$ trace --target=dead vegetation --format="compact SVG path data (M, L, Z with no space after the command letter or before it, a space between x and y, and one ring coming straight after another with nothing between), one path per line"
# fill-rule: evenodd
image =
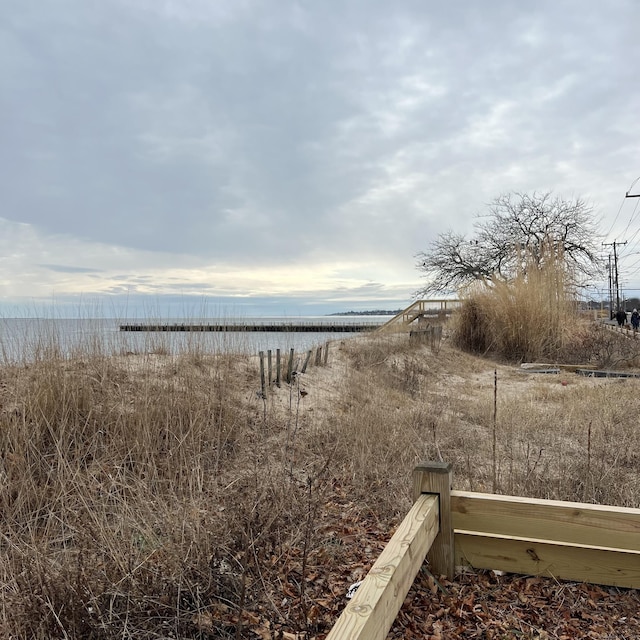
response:
M0 481L2 602L0 636L37 638L323 638L344 605L346 588L364 575L410 506L410 474L415 463L431 458L453 462L456 488L640 507L638 485L640 437L633 421L640 407L639 379L590 379L571 374L538 375L460 351L446 337L438 354L403 335L357 337L332 345L328 366L316 366L261 399L257 363L254 358L200 353L113 356L87 351L67 360L53 350L35 362L7 364L0 371ZM578 330L595 360L632 363L635 343L586 325Z

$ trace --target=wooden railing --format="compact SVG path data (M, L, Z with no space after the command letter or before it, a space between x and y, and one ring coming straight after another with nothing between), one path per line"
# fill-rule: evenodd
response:
M417 319L421 317L445 315L460 304L460 300L446 299L432 299L428 300L417 300L404 310L379 327L378 331L385 331L393 328L406 327Z
M445 532L449 529L449 506L447 498L450 492L450 466L435 463L415 468L414 474L414 505L385 548L328 635L326 640L352 639L382 640L386 637L405 598L426 556L436 554L438 561L451 555L451 549L447 546L450 536L442 535L443 520Z
M451 500L455 538L455 564L529 575L542 575L562 579L631 588L640 588L640 510L600 505L532 499L465 492L452 492Z
M453 579L455 567L467 565L477 569L491 569L527 575L540 575L561 579L640 589L640 509L495 495L451 490L452 482L451 465L443 463L426 463L417 467L413 472L414 505L370 571L329 634L327 640L383 639L387 635L419 569L426 558L432 573Z

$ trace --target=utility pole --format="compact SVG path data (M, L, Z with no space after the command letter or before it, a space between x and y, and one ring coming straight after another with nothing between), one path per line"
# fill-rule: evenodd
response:
M610 319L613 319L614 314L613 307L613 281L612 270L611 253L608 256L608 269L609 291L609 309Z
M619 287L618 264L618 260L616 248L621 245L626 245L627 242L619 242L615 241L612 243L604 243L603 246L613 246L614 264L614 283L616 295L616 311L620 311L620 294Z

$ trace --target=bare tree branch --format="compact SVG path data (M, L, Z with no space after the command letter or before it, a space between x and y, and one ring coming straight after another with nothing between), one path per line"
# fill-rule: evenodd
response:
M428 283L414 295L455 292L462 286L476 280L513 277L522 266L524 256L541 265L552 247L563 256L566 262L577 274L591 278L601 274L602 265L598 257L599 236L592 206L581 199L566 200L546 192L533 194L511 193L500 195L490 204L486 215L478 218L475 224L475 237L468 240L464 236L450 231L439 235L426 251L417 254L417 268L424 273Z

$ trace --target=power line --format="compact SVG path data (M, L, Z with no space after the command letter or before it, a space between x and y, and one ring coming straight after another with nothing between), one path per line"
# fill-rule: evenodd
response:
M636 201L636 202L628 223L623 233L623 237L624 237L629 229L638 210L638 207L640 203L640 200ZM637 230L635 235L634 233L634 238L636 234L637 235L638 231ZM627 197L631 197L629 196L624 196ZM640 197L640 193L639 196L637 197Z
M630 192L634 185L640 180L640 175L630 186L625 195L626 198L633 198L640 197L640 194L635 194L631 195Z
M631 198L640 198L640 194L630 194L630 192L636 183L640 180L640 176L636 178L625 193L625 195L622 199L621 203L611 226L606 236L610 235L614 228L621 211L626 199Z
M626 194L622 199L620 206L611 226L611 227L605 236L609 236L614 228L621 211L624 204L626 200Z

